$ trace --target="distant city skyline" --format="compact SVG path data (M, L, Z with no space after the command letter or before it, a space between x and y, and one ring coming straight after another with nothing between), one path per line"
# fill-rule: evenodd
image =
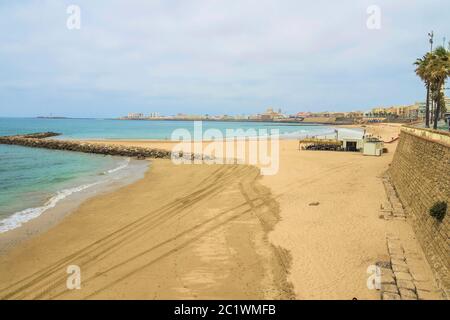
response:
M0 116L33 117L38 116L94 117L103 118L123 116L131 112L148 114L155 111L163 115L188 114L256 114L271 106L292 115L302 111L366 111L379 106L403 105L425 100L423 85L415 74L413 62L429 49L427 33L434 30L436 46L442 44L444 36L450 41L450 25L448 21L450 2L436 1L379 0L375 3L380 10L380 29L369 29L366 23L370 16L367 10L374 2L365 0L323 1L305 4L295 0L275 1L271 0L251 1L145 1L35 1L27 0L19 2L1 2L0 7L0 66ZM80 30L67 28L68 6L74 4L80 8Z

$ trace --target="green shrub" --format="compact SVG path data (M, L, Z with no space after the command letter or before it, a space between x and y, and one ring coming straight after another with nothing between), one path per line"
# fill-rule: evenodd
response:
M431 216L435 218L440 221L442 221L444 218L446 214L447 210L447 203L444 201L438 201L431 207L429 211Z

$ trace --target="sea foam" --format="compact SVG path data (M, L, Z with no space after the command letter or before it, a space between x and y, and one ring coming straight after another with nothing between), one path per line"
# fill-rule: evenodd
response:
M104 173L113 173L126 168L129 164L130 162L130 158L127 158L125 161L125 163L113 169L107 171Z
M75 193L80 192L94 186L106 182L104 181L99 181L89 184L85 184L71 188L64 189L58 192L46 202L43 206L25 209L21 211L17 212L6 218L0 221L0 233L4 233L11 230L15 229L21 226L25 223L29 221L38 217L46 211L56 206L58 202L62 200ZM105 174L113 173L126 168L130 164L130 160L128 157L125 162L117 167L113 169L106 171Z

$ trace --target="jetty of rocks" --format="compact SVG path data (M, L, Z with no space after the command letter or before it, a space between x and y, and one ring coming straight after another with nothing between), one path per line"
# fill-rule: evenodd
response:
M17 145L29 147L71 151L117 156L121 156L141 158L150 158L171 159L171 152L164 150L150 148L127 146L91 143L80 141L73 141L52 139L48 139L52 137L59 136L60 134L52 132L44 132L31 134L8 136L0 136L0 144Z

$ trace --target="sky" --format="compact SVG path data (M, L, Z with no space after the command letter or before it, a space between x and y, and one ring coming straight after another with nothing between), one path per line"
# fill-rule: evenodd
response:
M442 44L444 36L450 41L450 0L342 0L338 1L262 0L121 0L42 0L0 1L0 116L19 117L47 115L77 117L116 117L132 112L171 114L181 113L198 114L249 114L261 112L270 106L290 114L302 111L338 111L367 110L371 107L413 103L424 100L425 93L423 85L414 73L413 62L429 49L427 32L434 30L436 44ZM69 29L66 24L76 17L66 11L71 4L80 8L80 29ZM380 10L378 15L370 9L374 5Z

